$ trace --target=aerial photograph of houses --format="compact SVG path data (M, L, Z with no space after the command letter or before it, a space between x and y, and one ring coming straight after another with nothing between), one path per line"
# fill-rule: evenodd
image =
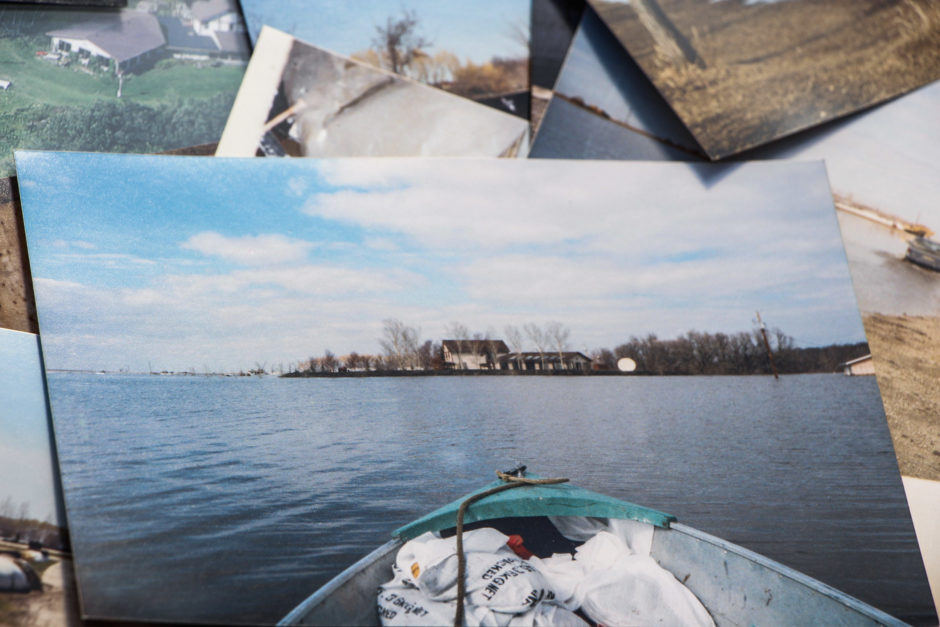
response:
M13 176L13 148L25 148L123 152L156 152L218 141L251 51L236 0L129 0L127 8L99 10L8 5L0 5L0 176Z

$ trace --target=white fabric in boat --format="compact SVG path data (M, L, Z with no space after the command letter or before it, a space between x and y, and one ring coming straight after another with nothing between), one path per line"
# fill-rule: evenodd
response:
M505 544L509 537L491 528L480 528L463 535L467 567L465 610L465 625L491 627L534 627L543 625L582 626L586 624L573 612L579 609L597 625L660 625L702 627L715 627L711 617L695 595L650 557L653 527L633 521L564 518L552 520L563 534L577 542L583 541L574 554L557 554L545 559L521 559ZM457 559L455 538L443 539L429 532L405 544L397 555L393 579L379 589L378 610L383 625L432 625L452 622L456 604Z
M563 627L586 627L586 623L572 612L553 603L554 594L543 575L535 565L517 556L506 544L509 537L493 529L483 528L464 533L464 551L466 558L465 624L469 626L498 627L538 627L556 625ZM456 608L456 589L457 569L456 542L454 538L443 539L429 532L408 542L400 549L394 567L394 578L379 588L378 613L383 625L429 625L452 624Z
M483 528L464 533L463 546L466 563L466 602L471 605L483 606L499 612L520 613L531 609L543 600L551 600L554 596L543 575L536 567L516 555L506 544L509 538L495 529ZM451 601L457 598L457 558L455 537L443 539L428 532L404 544L396 559L396 571L402 578L402 582L414 585L433 601Z
M703 627L714 627L714 622L706 609L694 594L650 556L653 527L645 523L618 519L604 520L572 517L561 517L551 519L561 533L575 542L583 541L573 557L567 554L558 554L537 563L555 590L559 601L572 610L578 608L594 622L610 625L650 625L654 624Z

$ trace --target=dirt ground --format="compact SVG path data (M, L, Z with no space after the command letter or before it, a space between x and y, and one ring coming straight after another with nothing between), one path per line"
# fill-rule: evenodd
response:
M33 333L38 332L37 322L29 274L26 270L25 243L18 203L14 197L16 181L10 178L0 178L0 327Z
M43 572L42 577L43 590L31 592L27 594L17 593L0 593L0 627L77 627L83 623L79 618L76 589L72 574L72 565L70 560L62 559Z
M940 4L933 0L840 0L785 2L705 2L694 0L658 0L657 6L668 16L680 36L698 55L701 66L669 54L664 34L657 40L630 4L609 0L590 0L592 4L706 150L715 159L871 105L937 79L940 55Z
M874 361L876 373L902 475L940 481L940 317L896 316L869 314L863 320Z

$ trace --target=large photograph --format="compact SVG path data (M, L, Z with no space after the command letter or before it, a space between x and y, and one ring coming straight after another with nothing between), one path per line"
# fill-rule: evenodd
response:
M251 52L237 0L130 0L124 9L80 9L67 7L0 5L0 176L14 176L13 150L17 148L148 153L218 142Z
M931 1L839 0L818 3L811 0L771 0L748 2L737 0L588 0L660 91L711 158L720 158L876 104L940 78L940 6Z
M336 160L215 159L19 152L17 162L51 401L84 610L92 617L236 624L277 621L323 583L388 539L392 530L481 485L496 471L527 463L531 470L676 516L679 521L752 549L904 619L932 616L930 597L874 377L844 376L843 366L868 352L822 163L703 165L604 162L378 159Z

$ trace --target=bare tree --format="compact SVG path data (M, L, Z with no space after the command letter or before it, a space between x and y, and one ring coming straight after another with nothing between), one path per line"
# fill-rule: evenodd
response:
M20 505L18 509L17 517L20 522L23 522L29 519L29 515L30 505L28 501L23 501Z
M0 503L0 518L13 518L16 508L12 497L7 495Z
M432 340L427 340L417 349L417 364L420 369L425 370L429 370L433 369L434 353L434 346Z
M388 368L393 369L400 369L413 366L416 360L418 345L418 331L412 327L405 325L402 321L395 319L385 319L383 323L383 337L379 341L386 354Z
M418 365L419 360L420 338L419 340L420 330L413 327L405 327L402 334L405 351L404 360L405 358L405 366L409 369L414 370Z
M541 369L545 370L546 366L545 355L545 349L548 344L548 339L544 331L536 323L526 323L522 328L531 341L535 346L540 358L541 365Z
M487 361L491 369L498 369L500 350L500 340L496 336L496 332L492 329L488 329L484 335L485 341L485 348L487 355Z
M337 369L338 365L338 361L334 353L327 349L324 355L320 360L321 366L321 370L324 372L333 372Z
M504 331L507 341L515 356L516 366L517 370L522 370L523 368L521 352L524 346L522 333L519 328L513 325L507 325L504 329Z
M461 323L454 321L446 327L445 332L454 340L455 348L457 352L457 362L455 366L458 370L463 369L463 353L467 348L470 337L469 329Z
M563 354L569 349L568 340L570 333L570 329L556 320L548 323L544 332L547 339L555 349L558 354L560 369L567 369L567 365Z
M418 20L415 11L403 10L401 18L396 19L391 16L387 17L385 26L376 26L376 36L373 40L373 45L378 52L384 56L389 70L398 73L403 73L416 58L426 56L424 49L431 46L432 42L418 33Z

